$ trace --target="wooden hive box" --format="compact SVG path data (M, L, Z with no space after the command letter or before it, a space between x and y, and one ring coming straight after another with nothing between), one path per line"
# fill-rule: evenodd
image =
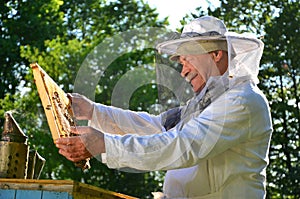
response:
M137 199L137 198L122 194L102 189L101 188L70 180L42 180L20 179L0 179L0 199Z

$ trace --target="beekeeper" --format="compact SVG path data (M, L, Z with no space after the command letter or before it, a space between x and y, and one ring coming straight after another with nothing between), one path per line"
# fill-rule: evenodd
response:
M258 75L259 65L263 50L263 43L259 39L252 37L229 32L222 21L214 17L204 16L193 20L185 26L179 38L158 44L157 50L162 53L170 55L170 59L182 65L181 76L189 82L195 94L185 105L167 111L156 116L143 112L135 112L93 102L81 95L75 94L70 95L75 115L78 119L90 119L90 125L76 128L71 131L82 135L75 137L58 139L56 143L60 153L70 160L76 162L93 156L98 157L110 168L121 169L132 171L144 171L167 170L162 193L156 194L156 198L185 198L202 199L264 198L266 193L266 169L268 162L268 151L272 130L271 118L267 100L258 87Z

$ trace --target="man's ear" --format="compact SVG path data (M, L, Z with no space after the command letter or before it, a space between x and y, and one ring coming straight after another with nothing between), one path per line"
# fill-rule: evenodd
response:
M224 54L222 50L216 50L218 51L213 51L212 54L212 56L214 60L216 63L220 62L220 61Z
M217 51L212 52L212 56L219 70L222 75L227 71L228 67L228 55L226 51L219 50Z

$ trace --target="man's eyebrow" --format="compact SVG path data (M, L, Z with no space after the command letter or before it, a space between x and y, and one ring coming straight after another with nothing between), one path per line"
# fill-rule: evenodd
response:
M185 57L181 55L178 59L179 62L186 61L187 61L187 57Z

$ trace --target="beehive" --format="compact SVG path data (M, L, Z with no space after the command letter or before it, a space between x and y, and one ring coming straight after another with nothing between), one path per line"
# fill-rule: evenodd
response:
M0 179L0 199L138 199L127 195L106 190L101 188L78 182L70 180L52 180L14 179Z

